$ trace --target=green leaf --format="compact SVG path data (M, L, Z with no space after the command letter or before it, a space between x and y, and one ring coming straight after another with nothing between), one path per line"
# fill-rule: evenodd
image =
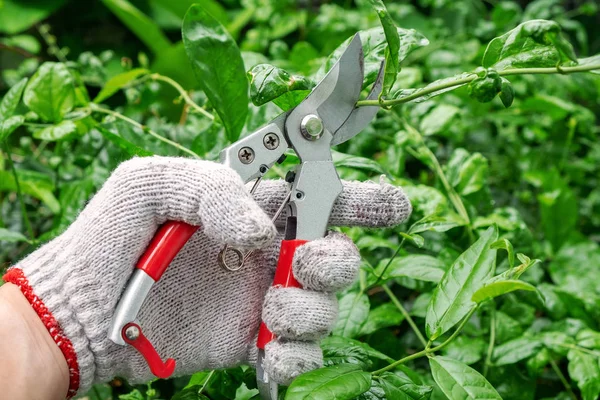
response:
M503 400L491 384L479 373L465 364L447 357L441 356L429 358L429 362L434 379L442 391L449 399L456 400L490 400L494 399Z
M531 357L542 349L543 345L542 341L536 338L525 336L520 337L512 340L495 347L492 358L495 365L499 366L512 364Z
M21 170L17 170L17 174L22 192L40 200L49 208L52 213L57 214L60 212L60 204L53 194L54 186L49 177L40 173L33 171ZM17 189L13 175L8 171L0 171L0 192L16 192Z
M405 277L425 281L438 283L441 280L446 270L444 263L433 256L421 254L412 254L406 256L394 258L382 278L383 282L394 278ZM388 263L389 259L382 259L378 265L375 273L379 275Z
M142 157L155 155L152 152L140 147L133 143L101 126L97 126L98 131L101 133L103 137L111 142L116 145L123 150L130 156L137 156Z
M578 350L571 350L566 354L569 361L568 369L570 377L577 382L577 385L581 391L583 400L597 400L600 395L600 370L598 358Z
M339 299L339 306L338 319L333 330L334 335L342 336L351 338L357 336L363 324L364 324L368 317L370 306L368 295L358 292L348 292Z
M428 400L430 397L434 387L423 385L417 385L405 374L401 372L395 373L385 372L378 377L379 386L383 389L384 395L383 399L398 400Z
M476 337L474 338L461 335L444 347L441 351L443 355L464 363L470 365L475 363L482 359L483 353L485 355L486 343L483 339Z
M488 175L488 161L482 154L478 153L469 154L466 150L459 148L454 151L446 166L447 174L447 178L449 182L456 190L460 194L464 196L477 192L483 188L486 183Z
M132 81L143 75L144 75L150 72L146 69L142 68L137 68L129 71L118 74L108 80L96 97L93 101L96 103L100 103L109 98Z
M236 367L225 369L218 369L210 371L202 371L192 375L185 389L195 389L195 393L198 393L198 389L203 388L202 392L209 398L213 400L227 400L235 398L237 390L244 382L244 372L241 367ZM187 399L187 397L182 398Z
M486 70L484 76L481 76L472 81L468 86L468 92L471 97L482 103L491 102L502 89L502 79L496 71L492 70Z
M600 287L597 283L600 279L600 271L597 266L600 265L600 247L594 242L588 241L571 245L571 244L563 246L555 256L549 266L548 271L553 282L563 290L576 294L600 294Z
M60 122L65 114L73 109L75 102L75 90L73 77L64 63L45 62L30 79L24 91L23 98L24 103L34 112L46 121L53 122Z
M415 246L419 248L421 248L424 246L425 240L421 235L415 233L411 234L410 234L404 232L400 232L400 236L407 240Z
M600 65L600 54L598 54L593 56L585 58L578 59L576 63L578 65L584 66L589 65ZM600 68L590 71L591 73L596 74L600 74Z
M110 9L121 21L132 32L156 55L166 50L171 47L171 43L156 23L129 2L125 0L102 0L106 7Z
M2 99L0 103L0 121L4 121L12 116L16 110L21 98L23 92L28 80L27 78L23 78L16 84L9 89Z
M372 363L366 350L361 346L349 344L345 342L327 340L321 343L321 347L323 351L324 362L324 366L329 366L341 364L353 364L358 366L362 369L367 369L371 367Z
M330 348L344 348L359 347L363 349L370 358L378 359L383 360L389 363L393 362L394 360L388 356L376 350L371 347L366 343L356 340L345 337L337 336L328 336L321 341L321 346L323 349Z
M346 364L342 364L318 369L301 375L294 380L287 390L284 400L349 400L354 398L369 389L371 385L371 374L361 370L356 365Z
M50 126L38 131L34 132L33 136L38 139L49 141L56 141L60 140L67 139L77 132L77 127L75 123L69 120L64 120L56 125Z
M152 0L173 13L182 20L189 8L197 2L196 0L180 0L176 1L166 0ZM221 24L226 25L228 21L227 12L220 3L215 0L204 0L200 3L204 9L218 20Z
M4 241L5 242L29 242L29 241L25 236L18 232L11 231L5 228L0 228L0 242Z
M600 350L600 332L597 332L590 329L584 329L577 333L576 341L579 346Z
M368 335L380 329L400 325L404 319L404 316L393 303L385 303L375 308L370 311L366 320L360 328L359 336Z
M543 185L544 192L538 195L538 200L540 208L542 225L545 237L550 241L554 250L558 250L569 236L575 229L578 219L578 202L574 192L568 185L566 181L561 177L557 171L552 170L545 178Z
M503 281L498 281L486 284L479 289L473 294L472 299L475 302L479 304L485 301L517 290L536 291L536 288L532 285L526 282L518 280L505 280Z
M511 242L507 239L506 238L502 238L495 242L490 246L490 248L495 249L502 249L507 251L509 265L511 269L514 267L515 258L513 246Z
M381 174L385 174L385 172L380 164L375 161L375 160L364 157L346 154L333 150L331 151L334 164L337 168L344 167L368 171Z
M185 15L182 31L184 45L199 83L219 115L226 129L227 137L231 142L237 140L244 125L248 111L248 83L241 54L235 42L222 25L199 5L193 5Z
M422 88L400 89L391 95L392 99L401 99L410 96L414 96L414 98L409 102L420 103L447 92L455 90L471 82L474 74L465 72L454 76L439 79L428 84ZM438 87L443 87L443 89L436 90L432 92L428 91ZM419 95L419 94L427 91L427 94Z
M253 103L257 106L263 105L270 101L292 93L293 92L298 95L293 102L289 103L290 108L294 107L305 98L314 86L314 82L304 77L292 75L280 68L267 64L258 64L251 69L247 74L250 82L250 96ZM289 100L292 96L286 96Z
M387 96L395 81L399 70L399 58L400 40L397 28L385 5L382 0L370 0L370 2L377 13L383 28L387 43L387 47L385 53L385 61L386 59L384 74L384 78L381 96Z
M498 69L513 67L525 67L530 66L543 67L554 66L558 63L571 60L576 61L576 57L572 46L561 34L561 29L559 24L553 21L541 20L532 20L523 23L501 36L495 38L488 44L483 57L482 65L486 68L493 66Z
M25 120L23 116L19 115L16 115L0 121L0 142L8 138L12 132L13 132L24 123Z
M27 29L46 18L65 3L65 0L31 0L27 1L17 0L3 0L0 4L0 32L6 34L12 35L18 33Z
M424 232L426 231L445 232L459 226L464 226L466 223L456 214L439 215L435 214L427 216L416 222L411 226L408 233L411 234Z
M439 285L435 289L427 311L426 330L429 337L433 340L449 330L464 317L475 306L470 297L480 288L485 281L491 277L495 269L496 251L490 248L491 244L497 240L498 232L495 226L485 231L477 241L456 259L452 266L445 273Z
M420 128L423 134L427 136L441 133L445 131L460 114L460 108L447 104L441 104L436 107L423 118L420 123Z
M512 104L514 99L514 93L515 95L514 89L510 81L502 76L501 80L501 84L499 96L501 101L505 108L509 108Z

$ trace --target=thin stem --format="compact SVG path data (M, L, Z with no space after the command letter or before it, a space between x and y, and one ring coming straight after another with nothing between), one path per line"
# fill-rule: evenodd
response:
M122 120L136 127L149 134L157 139L174 147L192 156L192 157L200 159L200 156L191 150L186 148L178 143L166 138L155 132L146 126L126 116L112 110L104 108L93 103L89 103L89 105L93 111L110 115L114 117Z
M429 353L433 353L440 350L455 339L469 320L473 314L477 309L477 307L473 308L472 308L470 312L464 317L461 323L458 327L448 339L447 339L441 344L435 347L429 349Z
M169 77L154 73L154 74L150 75L151 79L158 81L161 81L167 83L175 88L186 103L192 108L203 115L212 120L214 120L214 116L205 110L193 101L185 89L175 81Z
M430 351L425 349L419 352L413 354L409 356L403 358L387 366L375 371L370 374L375 375L379 375L382 373L393 369L400 365L405 363L411 360L423 357L428 355Z
M377 285L380 282L386 271L391 264L394 259L399 255L400 251L402 248L405 241L405 237L402 237L402 239L396 250L381 272L377 277L377 279L373 285L372 284L373 287Z
M406 320L411 327L418 338L423 345L423 346L427 346L427 342L414 321L410 315L397 298L388 286L385 284L381 286L383 289L390 298L394 304L403 315Z
M441 181L453 205L456 210L466 223L467 233L472 244L474 241L474 237L473 230L470 218L465 206L460 197L449 182L436 156L425 143L421 134L413 127L405 121L403 121L404 125L414 136L419 138L419 149L423 151L427 157L431 162L432 166L430 166ZM420 159L419 155L412 152L410 148L406 149L418 159Z
M362 100L357 102L357 106L393 106L409 102L416 99L436 92L442 90L467 84L477 78L477 74L473 74L463 78L440 84L426 87L416 91L412 94L398 99L382 100ZM528 68L508 69L497 72L501 76L505 76L531 74L567 74L583 72L587 72L600 69L600 64L591 64L589 65L583 65L568 67L534 68Z
M3 144L3 148L6 155L7 161L11 170L15 183L18 200L20 204L21 212L24 224L25 224L28 234L30 240L34 240L34 234L27 212L25 203L16 169L12 160L9 147L6 141Z
M600 358L600 352L598 352L582 347L575 345L563 343L556 343L556 345L562 347L579 351L592 355L596 357Z
M477 309L477 307L475 307L464 317L461 323L453 333L450 337L441 344L437 346L432 348L430 347L432 343L431 341L427 343L425 349L421 351L408 356L394 362L387 366L373 372L371 374L376 376L382 373L393 369L400 365L405 363L411 360L419 358L430 355L440 350L448 344L454 340L461 331L465 325L470 319L473 314Z
M578 121L574 118L570 118L567 125L569 129L567 135L566 141L563 149L563 153L559 165L559 171L563 171L565 165L569 154L569 149L572 143L576 129Z
M495 333L496 314L496 310L495 308L497 304L493 303L490 313L490 334L489 341L486 358L484 365L483 375L487 378L488 369L491 364L491 361L494 349L496 332Z
M550 364L552 368L559 378L570 396L573 400L578 400L576 395L573 392L571 387L569 383L554 360L550 360Z
M207 378L199 390L197 394L201 394L212 378L214 374L215 370L211 370Z

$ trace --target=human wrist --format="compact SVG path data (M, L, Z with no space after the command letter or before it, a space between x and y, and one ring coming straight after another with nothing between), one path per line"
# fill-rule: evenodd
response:
M62 399L66 397L69 385L69 370L63 354L38 316L17 286L8 283L0 287L0 344L2 359L0 371L2 381L12 383L3 387L3 395L14 400L25 399Z

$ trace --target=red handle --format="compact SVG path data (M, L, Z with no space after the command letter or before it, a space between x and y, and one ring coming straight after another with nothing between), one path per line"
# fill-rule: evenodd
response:
M169 265L184 245L198 229L199 227L195 226L179 221L168 221L161 226L150 243L145 252L139 260L136 267L137 268L147 273L155 282L158 281Z
M301 286L299 282L294 278L292 269L293 257L297 248L307 242L307 240L283 240L281 246L280 253L276 270L272 286L295 287L300 288ZM257 346L259 349L264 350L265 345L272 341L276 336L269 330L264 322L261 322L257 342Z
M165 379L169 377L173 374L176 364L174 359L170 358L163 362L151 343L144 335L140 326L134 323L127 323L122 330L122 336L125 342L134 347L145 359L152 373L159 378ZM128 329L132 329L134 334L130 336L127 335Z
M185 244L198 229L200 227L177 221L166 221L158 230L144 253L138 261L136 268L144 272L149 278L155 282L159 280L167 268L178 253ZM153 345L143 334L140 327L132 321L123 327L121 333L123 340L134 347L145 359L154 375L160 378L166 379L174 372L176 361L170 358L163 362ZM130 328L136 333L134 338L128 338L126 334L128 328Z

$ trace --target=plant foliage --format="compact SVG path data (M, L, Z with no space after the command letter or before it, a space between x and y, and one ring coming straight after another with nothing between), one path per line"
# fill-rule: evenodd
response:
M358 283L339 295L339 317L331 336L323 341L324 367L300 376L281 395L287 399L570 399L594 400L600 397L600 130L600 31L598 4L593 1L536 0L531 2L473 0L400 2L373 0L306 2L263 0L178 0L30 1L0 0L0 143L0 262L8 266L65 229L120 162L135 156L166 155L216 160L220 149L300 103L339 57L355 32L361 35L365 61L365 95L373 83L382 61L386 60L383 92L379 99L359 101L358 106L381 106L377 119L362 133L334 150L333 157L342 179L385 179L402 186L415 208L410 220L398 228L385 230L343 229L356 243L364 259ZM256 399L254 369L243 366L226 370L202 371L193 376L132 386L121 379L94 387L87 399ZM280 178L297 158L291 156L268 176Z

